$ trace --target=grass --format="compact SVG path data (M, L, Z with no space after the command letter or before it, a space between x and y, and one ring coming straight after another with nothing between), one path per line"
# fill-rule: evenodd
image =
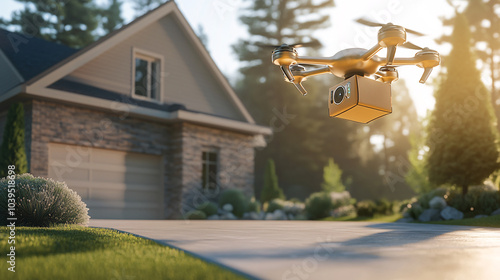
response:
M324 221L355 221L376 222L388 222L388 223L397 221L397 220L402 218L402 214L396 213L398 214L388 215L376 215L373 217L359 217L355 215L348 216L335 218L331 217L329 217L322 220Z
M500 228L500 215L494 215L496 216L492 216L480 218L471 218L459 220L439 221L429 222L427 223L434 224L455 225L468 226L487 227L491 227Z
M97 279L245 279L229 271L186 254L181 251L158 244L150 240L139 238L132 235L106 229L81 227L77 226L45 228L36 228L24 227L16 228L16 262L15 273L8 271L7 257L8 249L11 245L7 243L8 230L5 226L0 229L0 251L1 255L0 268L0 279L73 279L78 280Z

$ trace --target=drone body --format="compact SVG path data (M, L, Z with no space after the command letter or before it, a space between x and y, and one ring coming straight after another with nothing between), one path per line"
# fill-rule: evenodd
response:
M353 48L343 50L330 57L302 57L298 55L294 45L288 45L284 44L276 47L272 54L272 62L280 66L286 81L294 84L303 95L307 94L306 89L302 86L302 82L311 76L329 73L347 80L354 76L357 85L354 85L353 95L357 101L364 100L363 106L377 110L381 109L386 114L392 112L387 110L387 104L381 107L369 103L381 99L390 101L390 84L398 79L398 74L396 67L402 65L415 65L425 70L419 82L424 84L431 72L432 68L440 64L440 57L438 52L427 48L422 48L406 41L406 32L418 35L422 34L391 23L385 24L379 24L360 19L358 22L370 26L382 26L378 34L378 43L370 49ZM349 82L344 81L330 90L329 106L330 110L330 116L341 117L340 111L349 110L360 104L354 104L352 100L345 103L352 103L350 108L344 109L345 105L340 106L344 98L339 102L333 102L334 93L341 87L347 92L346 86ZM420 50L414 57L406 58L399 58L395 57L397 46ZM343 118L365 123L380 117L380 115L372 114L374 118L366 117L370 114L359 117L351 112L349 117ZM384 59L375 54L384 48L387 48L387 55ZM374 83L366 82L368 76L375 76ZM306 70L305 65L319 66L310 70ZM362 79L364 86L358 86ZM388 84L380 87L377 83ZM367 98L371 94L375 98Z

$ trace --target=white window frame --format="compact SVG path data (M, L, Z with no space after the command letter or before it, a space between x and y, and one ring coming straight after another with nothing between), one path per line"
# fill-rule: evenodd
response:
M163 56L152 52L140 49L134 47L132 50L132 79L131 96L134 98L139 99L161 103L163 102L163 71L164 60ZM148 96L143 96L135 94L135 78L136 62L136 58L137 58L152 62L153 61L159 61L159 68L157 72L157 81L159 81L158 95L156 99L150 98L151 92L149 88L147 92ZM149 79L151 79L151 75L148 74L148 84L150 84Z

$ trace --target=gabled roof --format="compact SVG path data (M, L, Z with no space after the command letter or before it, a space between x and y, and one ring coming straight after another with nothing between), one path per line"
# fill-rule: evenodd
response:
M0 28L0 49L11 62L25 81L29 80L66 58L77 52L78 50L59 44L34 37L27 39L26 36L15 32L11 32Z
M29 69L29 62L25 62L26 67L19 67L18 71L27 71L22 74L26 82L21 87L23 91L30 95L50 98L76 102L103 108L102 95L98 97L80 94L80 98L71 93L64 90L68 88L75 89L84 86L66 82L59 82L65 77L88 62L116 46L134 34L153 23L168 15L173 15L178 22L182 30L190 40L193 46L199 51L202 59L199 63L205 63L222 87L224 93L226 93L231 101L244 118L245 122L226 120L216 116L210 117L203 117L203 113L189 112L175 104L168 105L173 107L166 110L159 108L146 108L140 103L138 108L145 108L147 113L137 110L138 113L168 119L181 119L260 134L272 134L271 128L256 125L254 121L233 90L187 21L181 13L174 1L168 2L140 17L130 23L100 39L86 47L76 50L56 44L43 41L42 39L30 38L34 42L30 46L35 54L45 59L40 67ZM22 61L14 61L16 54L11 52L7 57L14 65L18 62L22 65ZM14 95L16 89L12 89L9 93L3 96L0 100ZM49 49L54 46L56 54L47 50L37 53L45 48ZM47 44L38 50L37 45ZM169 114L172 110L177 110L175 114ZM149 109L158 110L157 112L150 111ZM26 53L26 58L30 55ZM108 95L113 93L107 92Z

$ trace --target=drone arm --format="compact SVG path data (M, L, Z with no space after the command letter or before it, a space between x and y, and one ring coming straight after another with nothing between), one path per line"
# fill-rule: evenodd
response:
M329 67L323 67L316 69L312 70L304 71L293 72L294 76L301 76L305 78L306 77L318 75L327 73L331 73Z
M296 63L301 64L307 64L326 65L330 65L336 61L337 60L333 58L323 57L297 57L296 62Z
M417 58L413 57L414 58L395 58L392 64L393 65L414 65L418 64L421 60Z
M378 44L366 51L366 53L361 56L363 57L361 57L363 61L366 61L370 59L379 51L383 48L383 47Z
M306 89L302 86L302 81L304 81L307 77L326 73L330 73L329 67L322 67L322 68L306 71L292 71L292 72L294 79L292 80L288 79L289 82L294 84L294 85L297 89L302 95L306 95L307 93Z

